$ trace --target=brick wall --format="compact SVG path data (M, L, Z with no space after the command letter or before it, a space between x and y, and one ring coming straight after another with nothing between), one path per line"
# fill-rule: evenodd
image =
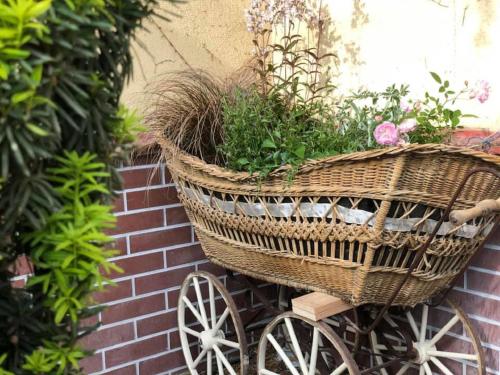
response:
M195 270L207 270L221 276L221 270L206 261L183 209L178 202L173 184L167 171L144 159L139 159L135 165L120 169L124 182L123 190L119 192L115 209L119 227L113 232L120 255L116 257L116 263L124 269L124 273L113 275L117 286L97 296L99 301L110 306L98 317L103 324L98 331L85 339L85 345L96 350L96 355L81 362L86 374L148 375L157 374L175 374L182 372L184 364L176 328L176 305L179 285L187 274ZM477 328L486 348L488 366L491 373L500 374L500 231L497 231L465 275L464 279L455 289L454 294ZM19 269L21 274L27 271L26 263L21 262ZM18 276L15 282L21 283L26 276Z

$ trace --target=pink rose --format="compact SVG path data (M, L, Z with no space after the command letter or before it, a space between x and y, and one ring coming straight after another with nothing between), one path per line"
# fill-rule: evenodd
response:
M412 109L410 105L407 101L403 100L401 100L400 103L400 107L405 113L411 112Z
M399 140L399 135L398 130L395 124L390 122L384 122L377 126L374 131L374 136L377 142L381 145L391 145L393 146L398 144Z
M399 133L405 134L411 132L416 129L417 125L417 121L414 119L406 119L399 124L398 129Z
M469 96L471 100L472 99L477 98L480 103L483 103L488 100L490 93L491 88L489 83L488 82L484 80L479 80L481 81L478 81L473 89L472 88Z
M375 122L379 123L383 121L383 116L381 115L376 115L374 118Z

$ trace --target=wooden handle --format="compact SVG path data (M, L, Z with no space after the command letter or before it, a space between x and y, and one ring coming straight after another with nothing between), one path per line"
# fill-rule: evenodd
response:
M461 210L455 210L451 212L449 216L450 222L454 225L460 225L464 223L477 217L485 216L491 213L496 211L500 211L500 198L496 200L490 199L481 201L475 206L469 209Z

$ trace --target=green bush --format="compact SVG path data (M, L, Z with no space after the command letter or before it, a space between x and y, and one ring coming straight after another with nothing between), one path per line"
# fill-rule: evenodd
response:
M109 271L113 267L106 259L114 253L106 249L111 240L102 232L113 224L109 203L111 190L120 185L115 167L117 160L126 158L137 124L135 116L119 106L119 99L132 67L130 50L133 37L145 18L154 14L157 0L0 0L0 328L0 374L79 374L78 360L89 354L78 347L78 340L96 328L83 326L83 320L96 314L101 308L96 306L90 295L108 282L99 270ZM33 273L25 288L14 288L10 282L14 262L21 254L31 258Z

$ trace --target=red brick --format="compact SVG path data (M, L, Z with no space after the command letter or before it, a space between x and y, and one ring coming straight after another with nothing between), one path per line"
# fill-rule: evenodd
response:
M486 273L474 271L475 270L467 270L467 288L494 295L500 295L500 276L498 276Z
M105 355L106 367L112 367L120 364L129 362L164 351L168 349L167 335L163 335L140 341L115 349L107 351Z
M116 285L112 285L106 286L104 290L100 292L95 293L93 297L94 297L95 301L99 303L105 303L121 299L127 298L132 296L132 284L131 280L127 280L120 282L116 283Z
M109 375L136 375L136 367L135 365L132 365L124 367L118 369L107 372L102 373L104 374Z
M120 237L122 238L115 239L113 243L110 244L109 248L114 250L118 250L119 252L120 253L116 255L126 255L127 253L127 241L125 237Z
M461 292L454 290L450 294L453 299L458 302L458 303L466 313L473 314L489 318L500 322L500 301L489 298L486 298L468 293Z
M210 262L206 262L208 263L199 264L198 266L198 270L208 272L220 278L221 277L226 275L226 270L222 267Z
M119 194L115 196L117 197L114 197L113 206L113 212L121 212L125 210L124 205L124 198L122 193Z
M83 373L88 374L95 372L101 371L103 367L102 366L102 355L100 352L89 357L83 359L79 362L80 366L83 371Z
M471 319L471 321L479 336L482 341L488 343L499 346L500 342L500 326L487 323Z
M121 325L96 331L89 335L85 337L81 340L81 344L88 350L97 350L124 342L126 342L134 339L134 330L133 323L129 323Z
M162 252L157 252L149 254L142 255L125 258L115 261L115 264L121 268L125 272L121 273L113 273L111 277L120 277L129 276L142 273L156 270L164 268L164 261Z
M176 189L173 187L164 187L160 188L148 189L141 191L127 192L127 207L128 211L137 209L169 205L174 204L179 202L177 195Z
M190 225L185 227L182 227L164 230L161 230L153 232L131 236L130 241L130 248L131 252L137 252L182 244L191 242L191 229Z
M106 324L123 320L155 312L160 311L165 309L165 302L164 293L143 298L138 298L134 300L107 307L102 314L102 322Z
M165 372L171 369L186 365L185 364L184 355L183 357L182 351L178 350L158 357L147 360L139 364L139 371L141 375L151 375Z
M500 245L500 226L496 226L498 227L492 231L489 235L487 242L492 245Z
M121 171L121 175L123 180L123 189L127 189L144 187L153 185L157 185L161 183L161 179L160 174L158 169L152 168L143 168L139 169L135 169L131 170Z
M166 210L166 215L167 225L172 225L184 223L188 223L189 219L184 208L182 207L174 207Z
M192 262L206 259L200 245L194 245L166 251L167 266L172 267Z
M122 234L131 232L160 227L164 226L164 217L163 210L153 210L155 211L144 212L132 214L117 216L117 224L115 229L111 230L110 234Z
M139 337L148 335L159 332L165 331L173 328L177 326L177 315L176 311L171 311L166 313L147 318L137 321L137 332Z
M173 180L170 172L166 166L164 169L165 184L166 183L171 183Z
M145 276L135 279L135 289L137 294L141 294L150 292L169 288L180 285L187 275L195 270L194 266L190 266L177 269L173 270L169 270L165 272L159 273L152 275Z
M484 268L490 270L496 271L500 271L500 251L486 248L482 248L472 262L471 265L480 268Z

